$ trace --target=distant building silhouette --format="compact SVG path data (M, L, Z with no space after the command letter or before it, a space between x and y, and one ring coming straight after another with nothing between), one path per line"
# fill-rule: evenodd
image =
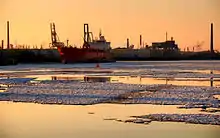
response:
M174 43L176 42L173 40L173 37L171 37L171 40L168 40L164 42L154 42L153 41L152 46L153 49L157 49L172 50L179 50L178 45Z

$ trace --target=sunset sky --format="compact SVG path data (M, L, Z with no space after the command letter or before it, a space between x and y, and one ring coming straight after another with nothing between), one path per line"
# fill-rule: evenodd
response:
M81 45L83 41L83 23L89 23L90 28L97 37L100 29L101 29L107 40L112 41L112 47L125 46L126 44L126 38L130 38L131 43L138 46L139 40L139 35L142 34L144 41L150 46L152 42L165 40L165 32L168 31L168 37L173 36L180 48L191 47L191 48L199 42L204 41L203 49L208 49L210 41L210 23L214 22L215 48L216 49L220 50L220 0L0 0L0 39L6 40L6 21L9 20L11 24L11 44L25 44L38 45L43 44L46 48L50 42L50 22L55 22L57 31L61 41L66 41L67 37L69 39L71 44Z

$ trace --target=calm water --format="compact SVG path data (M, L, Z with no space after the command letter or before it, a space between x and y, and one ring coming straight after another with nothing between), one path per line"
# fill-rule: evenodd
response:
M51 138L71 138L75 137L80 138L101 138L105 137L110 138L114 137L117 138L143 138L150 137L157 138L161 137L168 138L174 138L179 137L183 138L187 137L192 138L217 138L220 133L220 127L216 126L196 125L180 123L164 123L154 122L148 125L127 124L113 121L107 121L102 119L111 118L127 119L129 115L141 115L151 113L197 113L200 111L194 110L177 110L176 106L163 106L141 105L110 105L108 104L104 105L82 106L73 106L51 105L44 105L21 103L17 103L1 102L0 105L0 137L3 138ZM90 115L89 112L95 113Z
M103 137L112 138L144 138L148 137L157 138L174 138L178 137L183 138L217 138L220 134L220 126L201 125L197 125L181 123L168 123L154 122L147 125L128 124L112 121L107 121L103 119L110 118L126 119L130 116L135 115L142 115L152 113L200 113L200 111L196 109L184 110L178 109L174 106L139 105L111 105L107 104L103 105L81 106L44 105L24 103L0 102L0 138L84 138L105 138ZM105 63L100 64L101 68L99 69L94 68L97 64L69 64L65 65L61 64L23 64L16 66L12 66L0 67L0 78L15 77L34 77L36 81L41 80L51 80L55 78L63 80L69 79L83 81L85 76L106 77L113 83L120 82L125 83L148 84L166 84L164 83L179 85L210 86L210 71L214 71L215 79L214 86L220 86L219 80L220 70L220 61L171 61L161 62L127 62ZM89 112L95 113L90 115ZM167 75L169 79L166 78Z

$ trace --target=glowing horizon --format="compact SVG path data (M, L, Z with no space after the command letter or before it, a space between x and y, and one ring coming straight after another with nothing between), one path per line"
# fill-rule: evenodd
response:
M142 35L143 41L149 45L153 42L165 41L165 33L168 32L168 38L173 37L180 48L190 47L190 49L198 43L196 42L205 42L201 49L205 50L209 49L210 39L210 23L214 23L214 47L216 50L220 50L220 22L218 5L220 5L220 0L192 0L188 1L184 0L73 0L30 0L0 0L0 40L5 40L5 46L6 44L6 21L9 20L11 29L10 30L11 37L10 39L12 44L23 44L38 45L38 48L41 44L45 47L48 47L50 40L50 23L55 21L57 32L61 41L66 42L66 38L70 40L70 44L74 45L81 46L83 42L83 23L89 23L90 29L96 37L98 34L100 29L101 29L107 40L112 42L112 48L126 46L126 39L129 38L131 44L135 44L136 48L139 44L139 36Z

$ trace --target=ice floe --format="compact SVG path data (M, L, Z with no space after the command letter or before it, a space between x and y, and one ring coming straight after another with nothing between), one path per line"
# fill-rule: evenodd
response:
M147 119L150 119L152 121L171 122L182 122L196 124L205 124L216 125L220 125L220 115L206 114L148 114L150 115L136 116L132 116L140 120L142 120L143 124L145 121L143 120Z
M72 81L68 80L66 81L44 81L37 83L27 83L19 85L15 85L8 88L4 93L0 93L0 101L14 101L29 102L55 104L87 104L110 103L115 103L138 104L145 104L182 105L182 108L194 108L211 107L218 108L220 107L220 103L218 99L213 96L220 94L220 88L214 87L176 86L172 85L152 85L130 84L102 82L86 82Z

